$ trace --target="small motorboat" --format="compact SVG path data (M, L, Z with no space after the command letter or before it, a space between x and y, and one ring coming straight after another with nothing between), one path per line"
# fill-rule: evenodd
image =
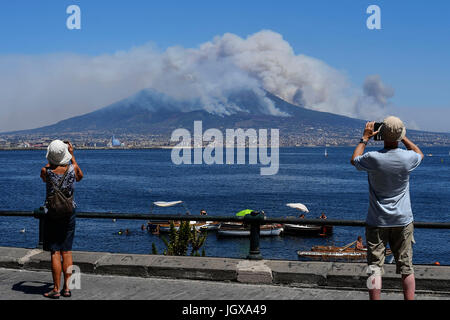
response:
M229 237L227 236L236 237L249 237L251 232L250 231L251 226L247 223L241 222L228 222L224 223L221 223L217 233L218 237L222 236ZM260 236L278 236L282 233L283 229L282 225L273 223L274 224L266 224L260 225ZM256 211L250 209L246 209L236 213L236 216L241 217L255 213ZM263 214L265 212L260 212Z
M332 235L333 231L333 226L328 226L310 225L288 224L284 224L283 227L286 234L294 235L307 236L321 236L323 237Z
M284 233L286 234L302 236L319 236L323 237L332 235L333 231L333 226L329 225L323 225L291 224L283 224ZM296 209L305 213L309 213L308 208L304 204L298 203L289 203L285 206ZM304 217L303 213L300 217Z
M228 223L221 223L217 234L218 236L222 236L229 237L227 236L236 237L246 237L250 236L250 225L246 225L243 223L238 222L234 223L230 222ZM260 226L260 236L279 236L283 230L282 224L267 224Z
M197 230L202 231L214 231L218 230L221 224L220 222L214 221L207 221L207 222L199 226Z

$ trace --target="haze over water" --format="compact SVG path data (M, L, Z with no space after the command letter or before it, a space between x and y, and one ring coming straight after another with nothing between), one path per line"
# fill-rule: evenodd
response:
M367 174L357 171L349 162L353 148L328 148L328 157L324 157L324 148L280 148L280 169L276 176L260 176L260 165L174 165L171 161L171 150L156 149L150 150L75 150L76 158L85 175L83 181L77 184L75 198L80 212L116 212L149 213L152 201L184 200L192 214L199 214L200 209L206 209L209 215L232 215L243 209L264 210L268 217L298 216L299 212L286 206L290 202L303 202L310 210L306 218L316 218L324 211L329 219L365 220L368 203ZM423 148L424 154L430 154L411 175L410 186L413 211L416 221L449 222L450 184L450 159L448 147ZM42 205L45 195L45 186L39 178L40 168L45 165L45 151L0 151L0 210L21 210L30 211ZM153 241L160 251L165 247L159 238L139 229L145 221L97 220L78 219L73 250L103 251L129 253L150 253ZM263 258L297 260L296 250L308 250L314 245L332 244L343 245L352 242L361 234L365 240L364 228L346 227L335 227L334 235L327 239L284 236L260 239ZM415 229L414 263L429 264L438 261L442 264L450 265L449 230ZM36 247L38 233L38 221L32 218L20 218L0 217L0 246ZM205 246L206 256L229 257L247 257L249 246L248 239L218 239L214 233L210 233ZM157 209L153 213L184 213L179 209ZM120 229L130 229L131 236L117 235ZM25 227L26 233L19 233Z

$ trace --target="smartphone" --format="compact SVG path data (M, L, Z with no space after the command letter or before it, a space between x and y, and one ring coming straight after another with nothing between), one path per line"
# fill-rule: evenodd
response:
M374 125L374 132L381 130L380 131L380 132L373 137L375 141L382 141L383 139L383 138L382 134L381 129L383 125L383 123L378 123L377 121Z

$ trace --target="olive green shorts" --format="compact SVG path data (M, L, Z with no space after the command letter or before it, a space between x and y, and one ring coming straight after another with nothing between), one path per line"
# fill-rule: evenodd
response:
M403 227L366 227L367 254L367 258L369 269L373 273L377 273L384 274L383 266L385 261L385 252L388 243L396 262L396 273L404 275L412 274L414 273L412 261L413 254L412 245L414 242L414 226L412 222L408 225Z

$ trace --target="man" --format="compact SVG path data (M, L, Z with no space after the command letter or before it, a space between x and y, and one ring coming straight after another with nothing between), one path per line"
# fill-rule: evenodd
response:
M421 162L424 156L420 149L406 137L406 129L403 123L399 118L391 116L384 120L382 125L378 131L374 132L374 122L367 122L362 138L354 151L351 162L357 169L368 173L369 191L369 207L366 222L366 229L368 272L373 285L369 286L369 293L370 299L376 300L380 299L381 291L381 277L384 272L383 267L385 256L385 250L388 243L394 254L397 266L397 273L402 274L402 282L405 300L414 300L415 288L415 281L412 263L413 223L413 217L410 200L409 187L409 175ZM381 131L384 142L384 148L378 151L368 152L363 154L368 141ZM407 150L397 147L400 141L404 144Z

